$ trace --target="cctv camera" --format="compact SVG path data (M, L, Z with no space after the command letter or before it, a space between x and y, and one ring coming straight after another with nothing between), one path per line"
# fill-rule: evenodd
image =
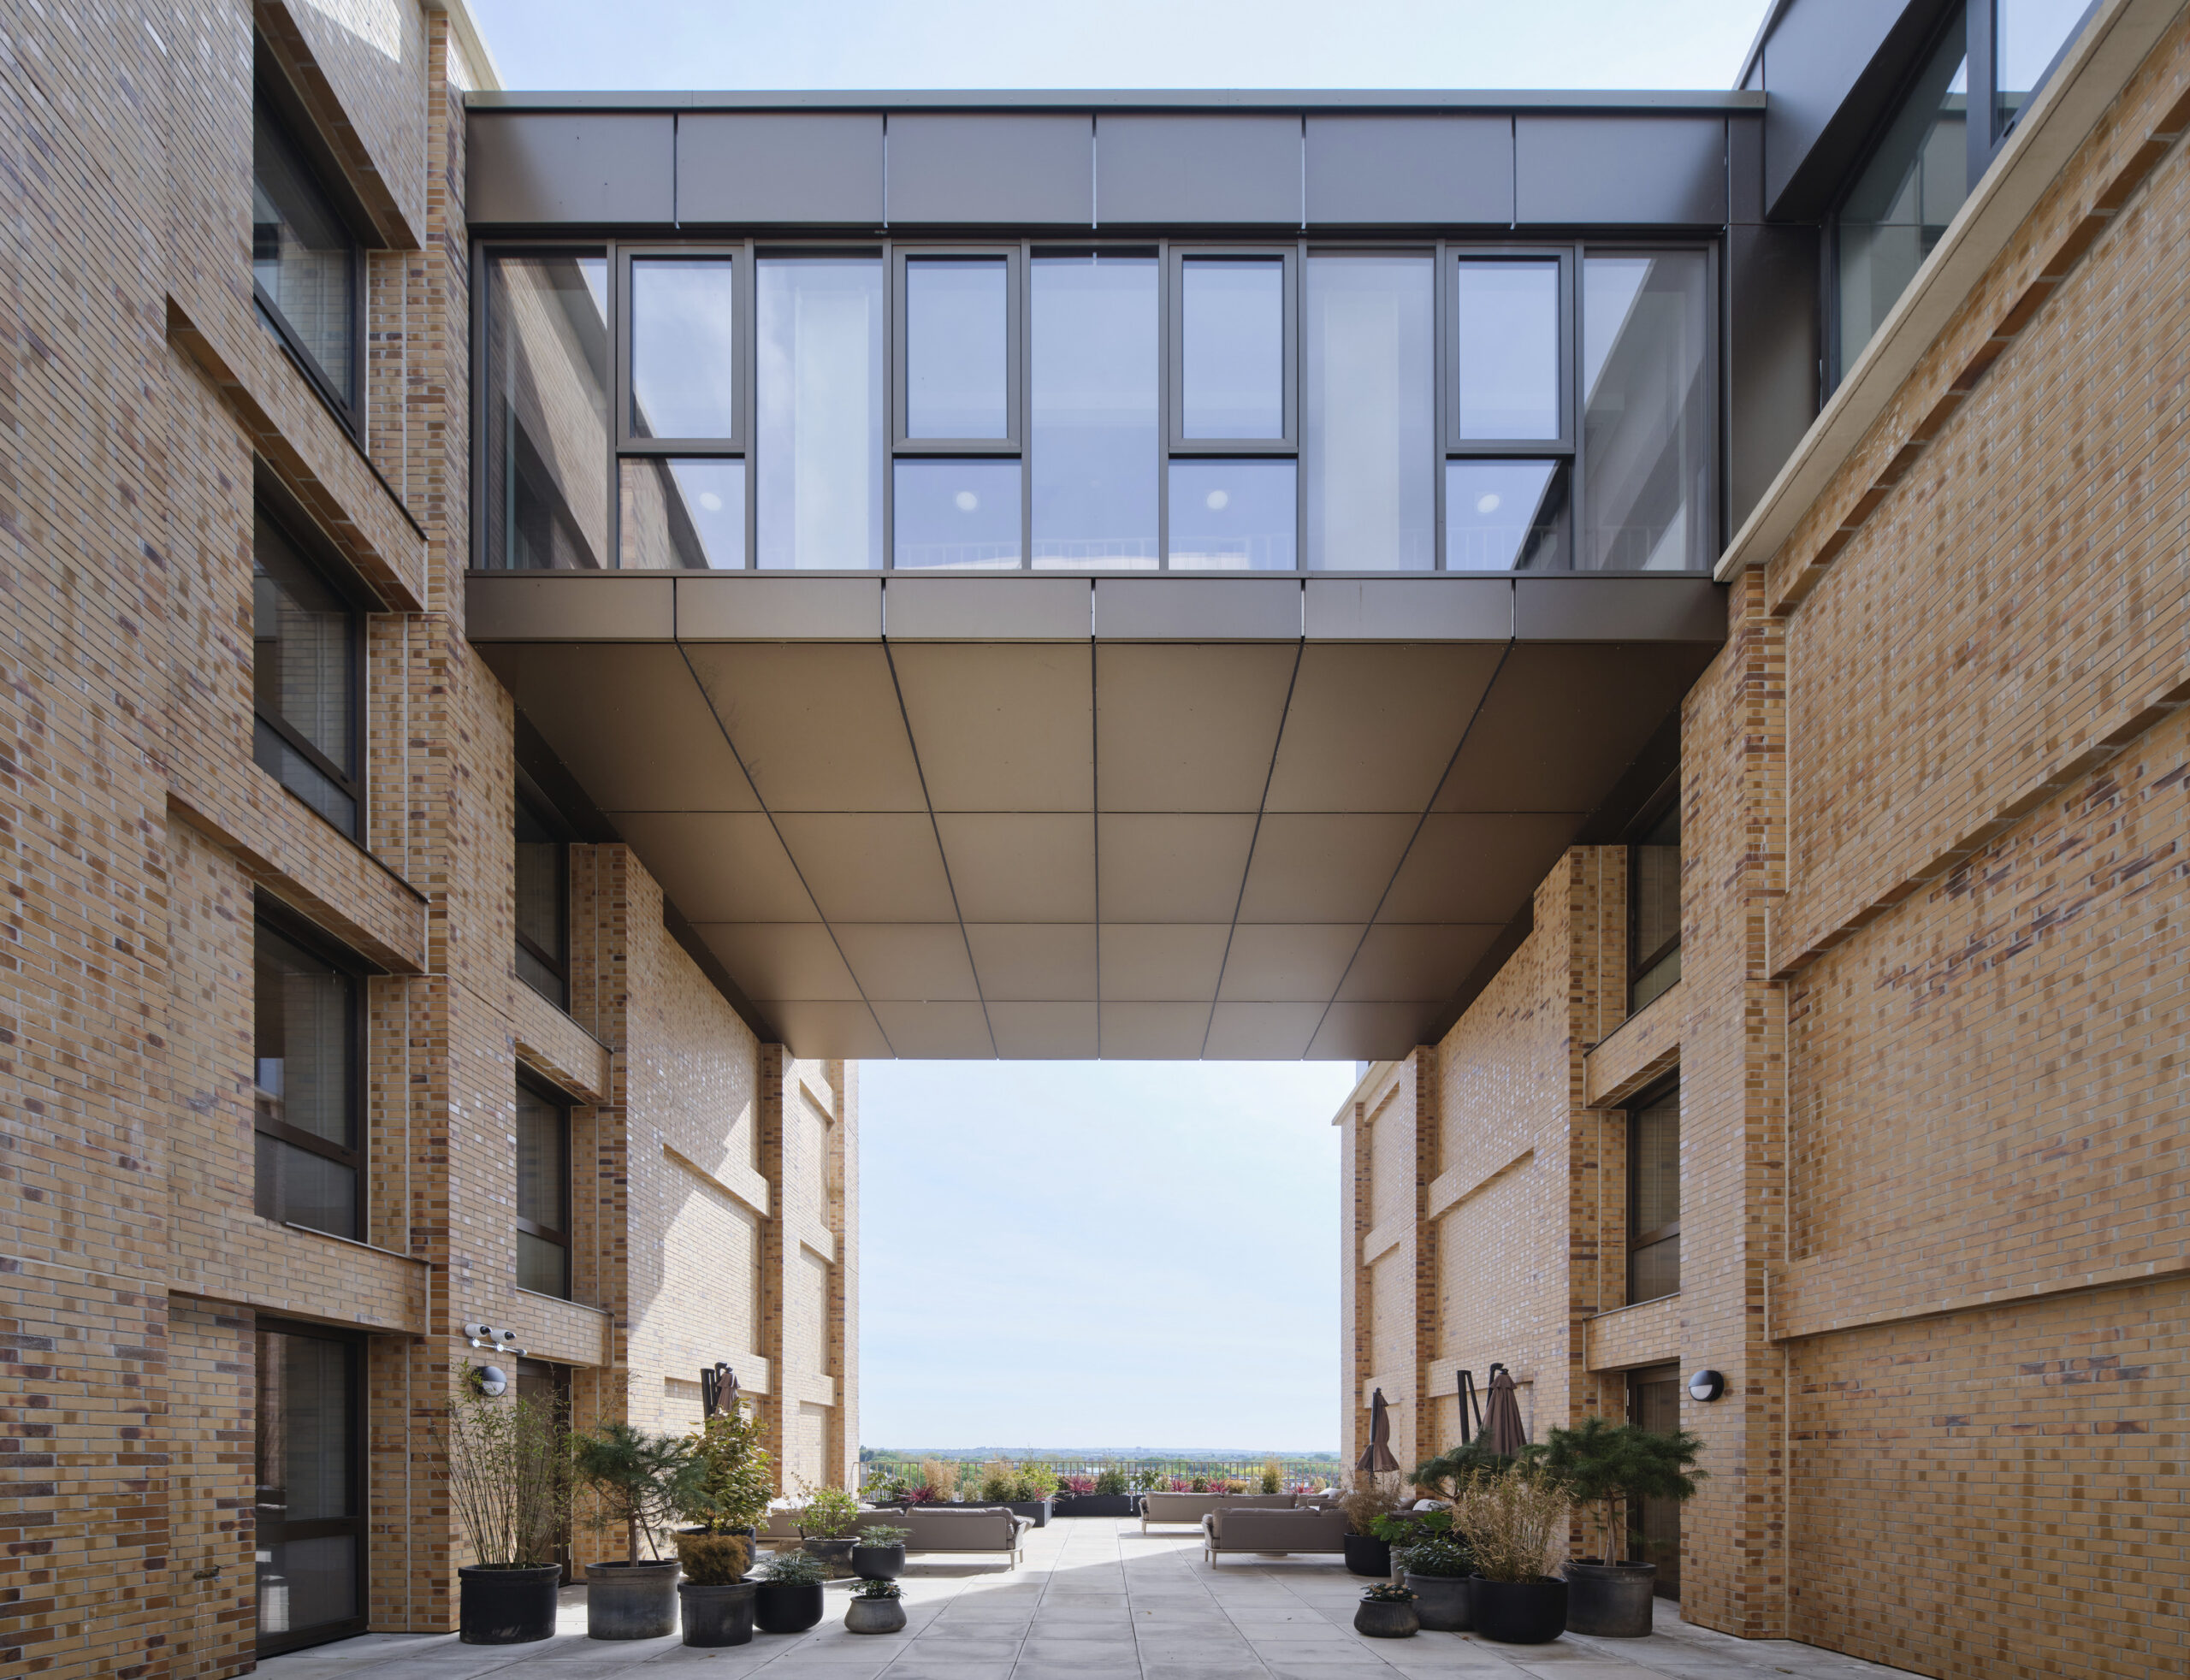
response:
M463 1327L467 1336L477 1340L491 1340L494 1334L491 1327L484 1323L467 1323Z

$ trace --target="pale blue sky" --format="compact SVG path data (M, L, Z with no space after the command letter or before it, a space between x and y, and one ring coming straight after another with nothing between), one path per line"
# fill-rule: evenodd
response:
M861 1440L880 1446L1332 1448L1337 1440L1339 1237L1336 1134L1328 1121L1352 1085L1352 1064L867 1064L862 1073ZM506 86L537 89L1238 87L1724 88L1736 75L1767 0L471 0Z

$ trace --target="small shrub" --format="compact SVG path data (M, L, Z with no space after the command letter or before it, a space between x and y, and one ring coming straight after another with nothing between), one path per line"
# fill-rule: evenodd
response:
M1428 1535L1394 1553L1394 1559L1404 1571L1419 1576L1442 1578L1460 1578L1474 1573L1475 1561L1472 1551L1464 1539L1450 1534Z
M731 1584L743 1580L750 1562L750 1550L745 1537L728 1535L678 1535L676 1541L684 1576L696 1585Z
M902 1589L896 1582L886 1580L863 1581L851 1595L855 1598L871 1600L896 1600L903 1597Z
M832 1487L817 1487L801 1479L798 1483L799 1492L805 1502L796 1520L802 1538L839 1539L853 1534L858 1527L861 1511L855 1498L845 1488Z
M1495 1582L1525 1582L1550 1574L1566 1549L1570 1513L1567 1490L1560 1480L1533 1462L1523 1462L1502 1476L1477 1477L1460 1490L1453 1513L1455 1524L1474 1553L1477 1573Z
M1274 1495L1281 1493L1283 1477L1283 1467L1280 1459L1274 1456L1265 1458L1259 1472L1259 1492L1265 1495Z
M1025 1501L1039 1500L1053 1497L1059 1482L1057 1473L1048 1466L1036 1464L1026 1464L1014 1466L1011 1476L1012 1492L1005 1498Z
M1128 1492L1127 1471L1116 1464L1106 1464L1096 1474L1090 1491L1098 1495L1122 1495Z
M920 1463L920 1486L930 1501L948 1502L955 1497L958 1486L960 1467L956 1461L926 1458Z
M802 1552L773 1553L761 1565L761 1573L770 1582L786 1585L811 1585L822 1583L826 1579L826 1571L820 1560Z
M1338 1503L1347 1517L1351 1533L1372 1536L1376 1520L1400 1511L1404 1506L1397 1476L1357 1471Z
M1387 1582L1372 1586L1363 1593L1362 1599L1364 1602L1384 1602L1411 1603L1416 1600L1417 1594L1411 1589L1400 1583Z
M977 1491L980 1500L987 1504L1001 1504L1015 1499L1017 1478L1013 1466L1001 1458L989 1461L982 1468Z
M1059 1492L1076 1497L1092 1495L1096 1490L1096 1478L1082 1475L1077 1476L1068 1475L1059 1478Z
M876 1523L861 1526L858 1534L858 1544L867 1547L887 1547L900 1544L909 1538L913 1531L909 1528Z

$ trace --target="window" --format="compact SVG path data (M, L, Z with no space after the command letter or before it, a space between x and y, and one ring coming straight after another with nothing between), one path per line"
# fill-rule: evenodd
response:
M1967 133L1968 70L1962 9L1957 6L1945 30L1928 55L1833 217L1838 268L1834 379L1844 378L1964 202L1970 186L1970 151Z
M1287 261L1283 257L1186 257L1181 265L1180 436L1184 440L1281 441L1287 436Z
M1159 406L1159 305L1157 260L1152 251L1036 252L1032 261L1031 405L1033 563L1036 569L1152 569L1158 564Z
M517 1216L518 1287L563 1298L570 1298L570 1182L569 1113L563 1103L521 1083L516 1091L517 1146Z
M932 568L1018 569L1021 553L1021 468L1017 460L901 458L895 463L893 565L900 569Z
M1629 848L1631 1010L1639 1010L1667 990L1680 979L1681 896L1680 811L1677 789L1660 812L1647 819L1642 837Z
M358 403L360 248L298 145L275 112L263 85L254 98L252 251L254 292L258 309L346 425L356 430Z
M262 1216L354 1239L360 1231L360 1014L357 977L262 921L255 928L254 1044L255 1209Z
M352 1635L364 1630L364 1544L358 1342L323 1330L286 1327L262 1317L255 1338L255 1535L258 1655L263 1657Z
M739 434L737 419L736 268L732 257L704 258L635 257L630 265L630 387L628 429L633 437L648 439L731 440Z
M1628 1302L1634 1304L1678 1293L1680 1287L1680 1162L1679 1158L1680 1095L1677 1081L1630 1110L1628 1119L1629 1212L1628 1218Z
M1433 255L1311 254L1305 267L1304 464L1307 565L1322 570L1432 570L1436 563L1435 263Z
M487 261L484 340L483 458L480 499L485 565L519 569L597 569L607 563L609 510L601 467L607 457L609 357L607 258L598 252L570 251L538 254L496 254Z
M1485 458L1448 461L1446 470L1446 566L1449 571L1539 571L1565 567L1570 544L1567 466L1560 460Z
M1677 1601L1680 1594L1680 1501L1670 1498L1640 1499L1631 1508L1629 1556L1635 1561L1654 1564L1654 1595ZM1681 1372L1677 1364L1634 1369L1628 1374L1627 1422L1651 1433L1671 1433L1681 1429Z
M742 459L654 456L624 459L619 465L619 565L625 569L738 570L745 565L745 465Z
M1000 256L910 257L904 269L905 327L904 439L944 441L1008 440L1010 434L1009 262Z
M1716 395L1712 373L1714 316L1709 305L1707 258L1700 252L1636 253L1591 251L1584 255L1582 311L1583 431L1583 512L1575 566L1583 570L1660 571L1708 570L1715 556Z
M1291 571L1296 566L1295 464L1288 459L1174 459L1169 469L1169 565L1174 570Z
M2004 138L2037 91L2042 86L2093 9L2093 0L1992 0L1992 93L1994 139Z
M883 561L885 420L884 277L880 257L862 255L763 256L758 265L757 558L763 568L869 569Z
M568 899L567 847L559 820L522 794L515 807L515 965L518 977L560 1009L568 1007Z
M1561 263L1554 257L1495 260L1463 257L1455 267L1453 326L1455 422L1458 437L1464 441L1521 440L1554 441L1566 436L1561 378Z
M358 783L363 616L310 560L263 506L255 509L253 542L254 760L327 820L353 838L358 834L361 797Z

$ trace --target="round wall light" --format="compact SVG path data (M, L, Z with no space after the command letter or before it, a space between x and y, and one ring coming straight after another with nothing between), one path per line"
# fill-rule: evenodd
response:
M509 1385L507 1375L500 1368L492 1364L475 1369L474 1381L480 1393L488 1398L499 1397L507 1391Z
M1687 1381L1687 1393L1692 1399L1706 1403L1715 1401L1722 1396L1725 1388L1725 1380L1721 1373L1714 1369L1705 1369L1691 1373Z

